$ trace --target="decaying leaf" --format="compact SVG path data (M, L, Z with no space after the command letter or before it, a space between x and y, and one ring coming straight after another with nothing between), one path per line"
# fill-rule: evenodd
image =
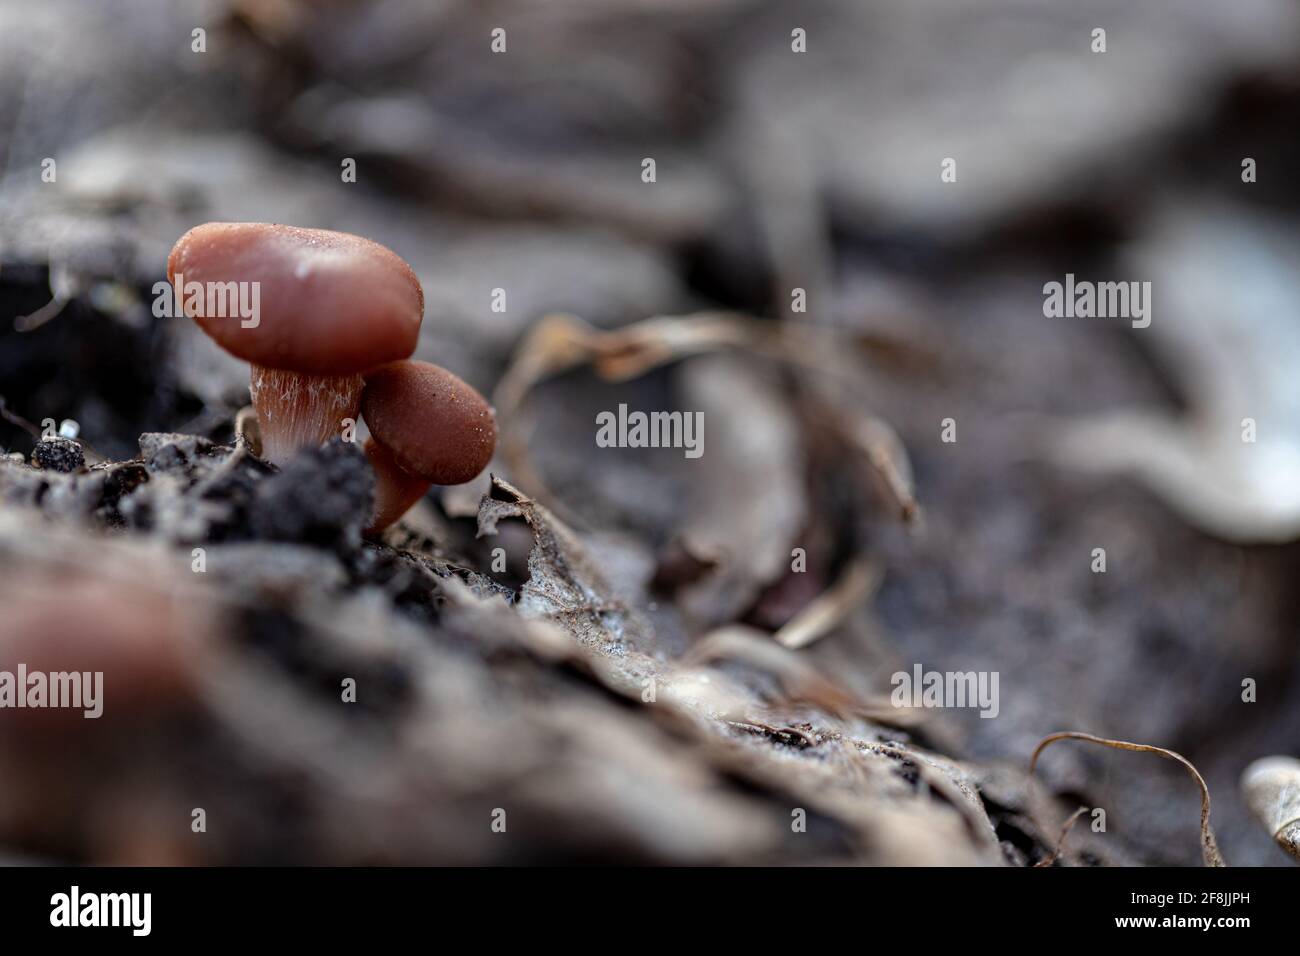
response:
M622 383L668 363L711 352L741 350L784 363L815 378L831 379L827 386L849 385L835 360L844 349L861 352L875 344L871 337L804 322L766 322L735 313L706 312L683 316L656 316L610 331L597 330L572 315L552 315L539 320L517 349L513 363L499 382L493 401L505 426L501 438L501 455L517 476L528 476L531 484L544 488L527 454L524 398L540 382L586 364L605 380ZM840 433L845 445L858 450L896 503L902 518L910 521L918 515L907 454L896 434L883 420L869 415L851 414L821 402L815 409L826 425Z
M866 750L887 754L907 761L916 767L922 779L944 799L959 810L974 840L991 852L996 848L997 838L989 820L978 789L970 775L955 762L932 754L884 743L867 745Z
M802 657L772 642L765 633L739 625L731 625L711 632L695 642L680 662L685 666L695 666L722 661L737 661L759 669L777 678L787 702L811 704L841 717L862 716L892 726L907 727L920 723L921 715L915 708L894 708L886 697L870 700L862 700L824 675Z
M536 536L528 578L516 604L526 619L557 625L574 639L568 651L546 639L544 644L620 696L650 704L651 713L691 739L728 771L788 792L853 826L888 859L922 862L939 847L915 830L924 812L914 791L898 790L881 768L901 760L944 800L962 822L956 832L936 820L926 823L954 836L964 828L967 863L1000 862L1000 851L975 787L956 764L907 746L881 743L874 726L911 724L917 715L882 701L863 701L819 673L801 657L751 629L729 626L702 639L682 658L670 661L652 652L653 636L645 620L609 597L609 585L584 553L581 541L546 509L496 477L480 511L480 533L491 534L503 518L523 518ZM890 821L918 843L882 841L882 829ZM871 814L863 814L860 801L865 793L877 794ZM759 679L748 680L734 665L750 669ZM801 769L790 775L791 759Z
M1300 233L1266 215L1211 207L1168 212L1151 224L1150 236L1132 254L1134 274L1146 277L1156 293L1149 327L1132 330L1150 343L1190 409L1184 418L1144 408L1117 412L1070 424L1054 424L1046 441L1057 459L1072 467L1101 474L1129 474L1146 483L1191 524L1233 542L1286 542L1300 536L1300 486L1291 478L1300 468L1300 389L1296 388L1293 360L1300 347Z
M650 644L648 625L638 613L612 598L609 585L601 571L587 555L572 531L540 505L503 480L494 476L489 494L483 499L478 518L479 536L495 534L499 521L506 518L519 518L527 522L534 534L534 545L528 560L529 578L519 593L518 606L522 616L555 621L584 643L606 644L621 650L624 644L646 647Z
M691 479L683 505L678 534L692 553L716 556L714 569L678 591L678 603L694 627L712 627L737 618L754 602L760 590L788 572L791 552L807 522L810 505L804 487L805 462L798 421L783 401L777 384L754 363L733 355L713 355L687 362L675 371L681 405L703 416L706 452L690 466Z

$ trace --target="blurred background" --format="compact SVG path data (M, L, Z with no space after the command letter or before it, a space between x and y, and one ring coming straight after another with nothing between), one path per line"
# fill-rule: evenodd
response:
M1069 729L1173 748L1207 777L1223 854L1235 865L1286 862L1239 795L1240 772L1255 757L1300 752L1300 609L1294 599L1300 529L1300 352L1300 11L1292 1L805 0L224 0L0 0L0 448L12 454L0 477L0 667L30 655L110 661L132 706L107 712L103 728L0 716L0 850L16 858L146 862L1038 862L1075 805L1108 808L1108 833L1080 834L1067 863L1198 864L1198 790L1176 763L1058 744L1038 772L1059 802L1040 807L1023 772L1040 737ZM516 598L535 566L520 521L480 539L474 518L489 479L434 495L383 547L267 532L250 487L212 489L206 445L140 440L141 433L182 433L229 445L248 372L184 321L152 317L152 290L179 235L208 220L277 222L354 232L387 245L413 265L427 297L418 357L446 366L495 399L503 437L492 469L575 531L636 628L596 610L569 634L621 673L514 648L510 621L437 592L450 578ZM702 667L700 646L722 628L743 631L748 665L718 665L752 708L716 741L611 700L646 667ZM888 695L890 673L912 668L1000 672L1000 716L945 711L903 729L858 707L837 723L772 677L813 669L862 702ZM594 415L618 407L705 412L705 454L595 447ZM1044 317L1043 285L1063 278L1152 282L1152 324ZM24 465L44 419L74 419L94 472L42 480ZM940 754L950 800L925 798L933 768L849 766L826 749L856 738ZM340 675L365 674L361 717L324 717ZM167 589L202 545L214 563L201 593ZM488 811L519 806L519 840L491 842ZM817 800L807 841L788 834L790 796ZM204 840L192 840L191 809L204 806L212 822ZM781 664L753 664L760 647L782 650Z

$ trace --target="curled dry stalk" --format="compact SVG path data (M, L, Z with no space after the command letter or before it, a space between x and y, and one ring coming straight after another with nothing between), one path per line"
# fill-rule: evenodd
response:
M1202 795L1201 826L1202 857L1206 866L1219 867L1227 866L1210 825L1211 800L1207 784L1195 766L1183 756L1171 750L1155 746L1104 738L1081 732L1057 732L1042 739L1036 747L1030 761L1029 774L1033 774L1040 754L1053 743L1065 739L1077 740L1094 743L1114 749L1146 753L1154 753L1179 763L1188 771L1198 784Z

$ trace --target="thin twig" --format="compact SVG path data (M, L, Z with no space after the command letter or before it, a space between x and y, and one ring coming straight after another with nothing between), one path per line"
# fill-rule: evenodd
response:
M1068 818L1063 827L1054 850L1047 858L1035 864L1035 868L1049 867L1059 858L1063 850L1065 841L1069 833L1080 816L1087 812L1089 808L1085 806L1081 806Z

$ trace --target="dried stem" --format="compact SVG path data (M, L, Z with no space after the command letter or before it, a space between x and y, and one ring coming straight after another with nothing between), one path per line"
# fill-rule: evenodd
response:
M1088 807L1082 805L1068 818L1063 826L1054 851L1045 859L1035 864L1035 868L1051 867L1060 856L1063 850L1065 841L1078 818L1088 811Z
M1211 807L1209 790L1203 778L1191 762L1176 752L1160 747L1104 738L1080 732L1058 732L1045 737L1037 746L1031 758L1029 772L1033 774L1039 756L1046 747L1059 740L1068 739L1085 741L1120 750L1149 753L1154 753L1177 762L1184 766L1197 782L1202 794L1201 827L1202 854L1205 865L1219 867L1226 866L1209 823Z

